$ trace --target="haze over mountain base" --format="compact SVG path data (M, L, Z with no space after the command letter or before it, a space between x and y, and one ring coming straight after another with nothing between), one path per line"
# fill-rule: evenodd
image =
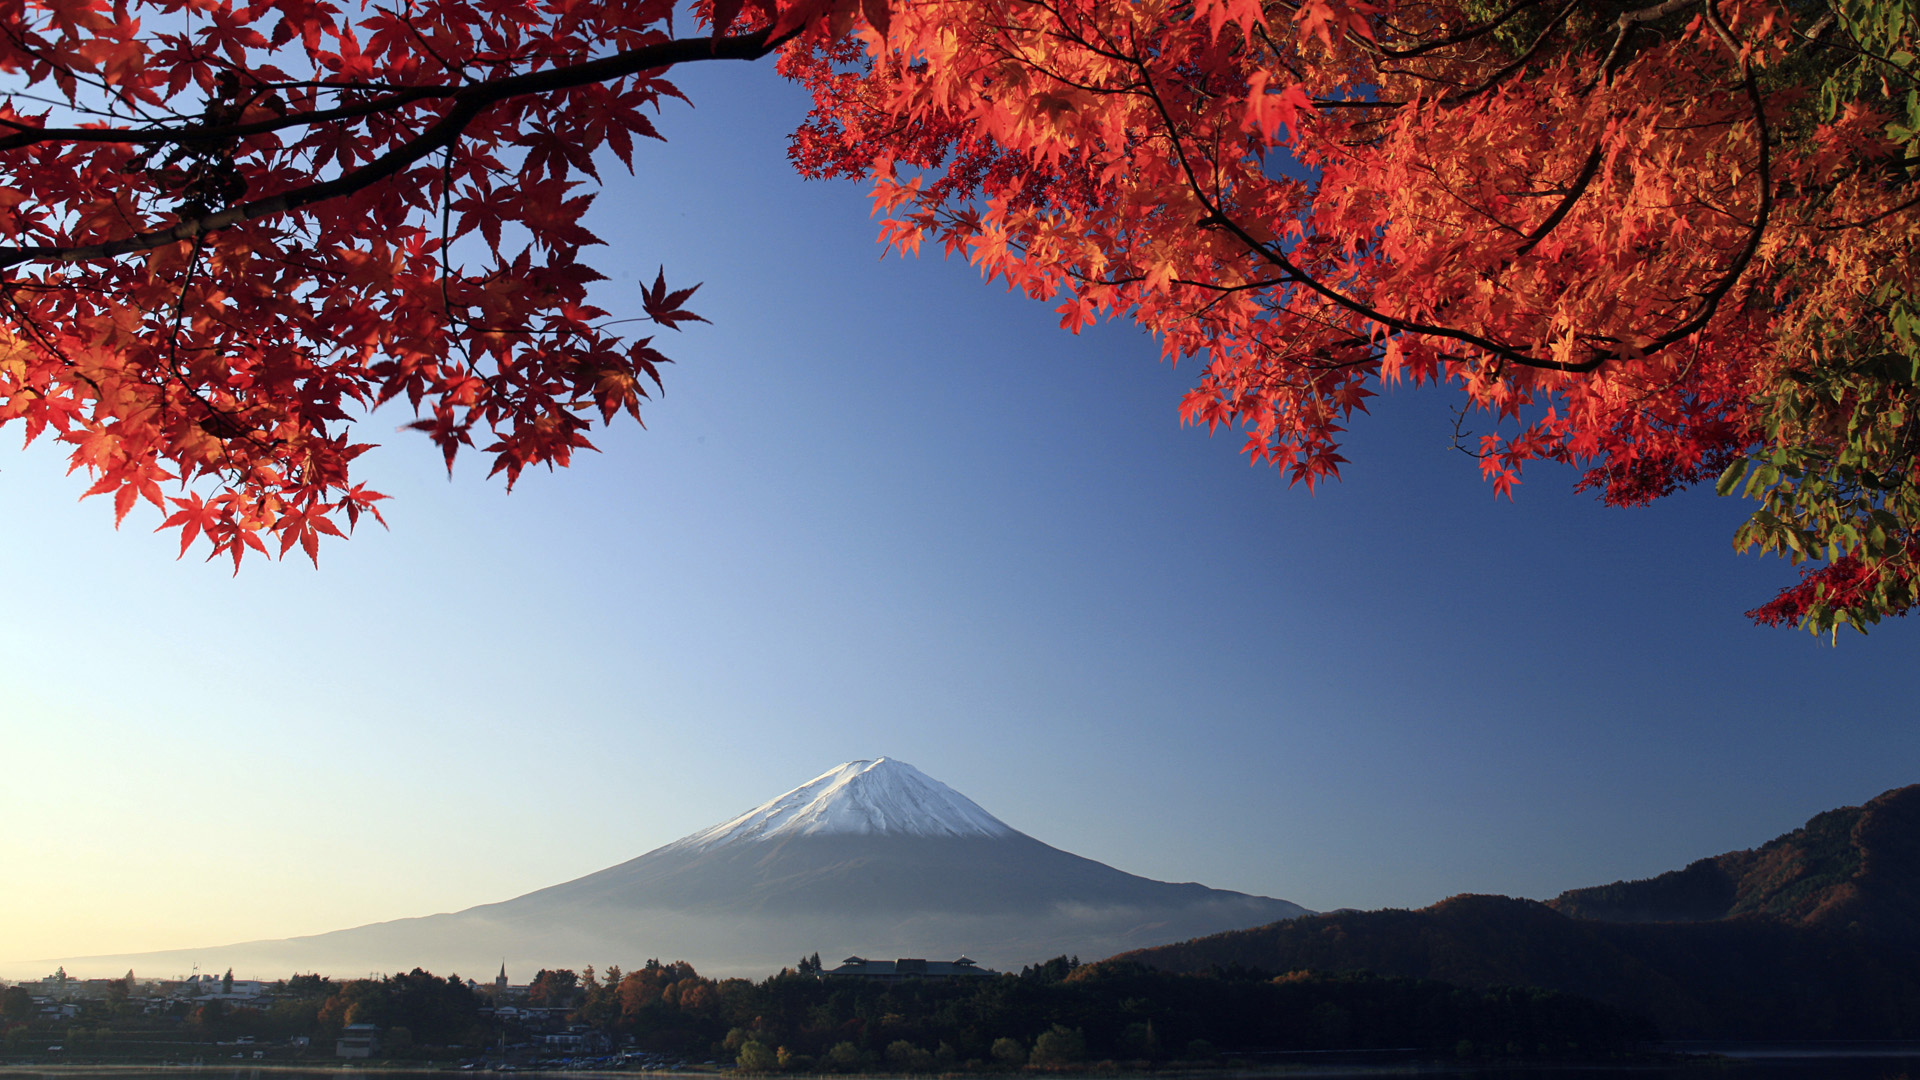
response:
M510 900L453 913L381 923L318 935L201 949L61 960L72 974L233 970L242 977L278 978L299 970L355 975L423 968L475 977L494 973L503 960L518 978L542 967L635 966L650 958L691 961L703 974L765 976L805 955L952 958L964 954L991 968L1015 968L1065 954L1084 959L1297 917L1308 910L1284 900L1142 878L1046 845L1006 825L952 789L901 762L884 759L849 763L734 819L608 869Z
M1093 959L1135 948L1194 937L1224 925L1270 923L1272 908L1226 903L1185 910L1080 909L1016 918L929 912L878 919L838 918L824 914L773 917L736 915L703 917L657 910L631 911L632 932L622 935L568 921L538 925L467 912L396 921L309 937L247 943L218 948L64 960L75 975L131 970L155 974L232 968L240 977L277 978L300 970L348 975L403 970L416 966L478 978L505 964L518 982L540 968L629 965L651 958L689 958L704 975L763 977L813 951L836 960L846 955L952 957L966 955L1002 971L1067 953Z

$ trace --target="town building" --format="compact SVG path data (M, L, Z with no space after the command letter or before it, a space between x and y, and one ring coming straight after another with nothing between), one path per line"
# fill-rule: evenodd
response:
M964 955L952 961L931 961L919 958L900 958L890 961L871 960L851 955L839 966L823 973L822 978L857 978L887 982L914 979L941 981L990 975L996 972L981 967Z
M205 999L216 999L231 1002L253 1001L267 995L272 988L271 984L258 980L233 979L230 972L224 976L197 973L179 983L171 996L182 996Z
M336 1057L348 1059L359 1059L370 1058L378 1048L377 1025L365 1023L347 1024L336 1041Z

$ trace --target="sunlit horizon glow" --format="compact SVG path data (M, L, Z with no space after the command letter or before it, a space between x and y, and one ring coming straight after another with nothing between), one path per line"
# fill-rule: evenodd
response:
M1 554L16 571L0 624L0 834L0 978L39 977L41 959L209 946L313 933L503 900L607 867L729 818L845 760L898 755L1039 840L1140 875L1286 898L1311 908L1421 906L1465 890L1542 898L1761 843L1821 812L1920 779L1910 686L1920 633L1903 619L1838 644L1751 627L1741 614L1790 578L1789 568L1728 550L1743 505L1700 491L1633 512L1604 509L1549 467L1500 502L1449 444L1453 421L1441 400L1400 387L1355 422L1346 479L1310 497L1238 456L1238 438L1178 427L1176 405L1193 372L1160 364L1155 344L1123 325L1067 336L1047 306L1004 293L958 262L879 260L861 190L795 179L782 155L801 102L764 65L684 74L697 110L669 111L633 179L614 172L597 208L605 307L627 310L662 262L673 281L707 282L689 306L713 321L676 336L666 395L559 474L530 473L509 496L476 455L446 477L432 448L385 413L361 425L381 447L363 460L393 524L323 548L318 572L299 560L231 568L185 560L145 507L119 531L48 442L0 456Z

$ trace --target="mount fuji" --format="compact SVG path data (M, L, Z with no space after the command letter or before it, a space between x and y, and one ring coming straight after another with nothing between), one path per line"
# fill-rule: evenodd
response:
M960 793L902 761L884 758L849 762L743 814L613 867L512 899L452 913L380 923L312 936L189 951L66 960L69 970L183 967L190 963L277 978L296 970L348 972L424 968L482 974L502 962L527 975L538 967L633 964L647 957L688 960L705 974L765 975L805 954L948 957L964 953L991 967L1016 967L1066 953L1087 959L1310 914L1289 901L1142 878L1052 847L1013 829Z

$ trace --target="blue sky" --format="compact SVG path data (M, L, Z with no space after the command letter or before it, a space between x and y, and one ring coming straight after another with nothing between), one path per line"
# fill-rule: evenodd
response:
M1463 890L1543 897L1763 842L1815 812L1920 779L1914 695L1920 628L1900 620L1838 646L1743 619L1790 571L1729 549L1743 506L1702 492L1623 512L1571 492L1571 473L1540 468L1511 502L1495 499L1470 460L1448 449L1448 398L1400 389L1355 423L1347 479L1312 496L1238 456L1239 438L1178 426L1176 404L1190 377L1127 325L1067 336L1048 306L1006 294L961 262L881 260L861 187L797 180L783 154L804 102L763 64L682 72L697 109L670 109L635 178L615 177L596 207L607 308L637 314L639 281L707 282L689 306L714 321L669 337L668 394L566 471L528 475L510 496L475 457L448 482L431 447L384 414L367 422L366 477L394 496L389 521L306 562L225 568L172 558L176 541L137 512L120 533L48 446L0 452L0 557L15 570L0 608L0 866L0 961L284 936L498 900L621 861L748 808L845 760L886 754L908 760L1039 839L1140 874L1281 896L1315 908L1423 905Z

